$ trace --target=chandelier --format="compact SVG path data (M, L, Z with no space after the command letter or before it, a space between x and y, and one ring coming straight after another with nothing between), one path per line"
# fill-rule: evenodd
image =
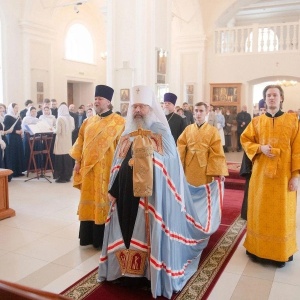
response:
M297 85L298 82L294 80L279 80L275 83L283 87L288 87Z

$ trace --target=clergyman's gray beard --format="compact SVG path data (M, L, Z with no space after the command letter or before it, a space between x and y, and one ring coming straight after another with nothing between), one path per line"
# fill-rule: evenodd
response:
M165 108L164 109L164 113L165 115L169 115L170 113L169 109Z

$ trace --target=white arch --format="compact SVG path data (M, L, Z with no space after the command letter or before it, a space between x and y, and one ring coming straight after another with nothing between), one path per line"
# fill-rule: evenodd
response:
M65 39L65 58L71 60L88 63L94 63L94 47L92 37L88 30L83 24L79 23L73 23L68 30Z

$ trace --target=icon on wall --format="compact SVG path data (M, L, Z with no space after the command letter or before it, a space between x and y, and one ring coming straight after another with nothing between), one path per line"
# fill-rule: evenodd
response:
M130 99L130 90L128 89L121 89L120 92L120 100L123 101L129 101Z
M120 110L121 110L120 112L122 117L126 117L127 115L127 113L129 105L128 103L121 103Z

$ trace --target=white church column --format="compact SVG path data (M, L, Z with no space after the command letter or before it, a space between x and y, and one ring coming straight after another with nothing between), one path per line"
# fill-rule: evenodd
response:
M111 32L108 31L107 55L108 83L114 87L115 91L114 102L116 109L119 107L120 99L120 89L130 89L133 85L141 84L151 86L155 91L157 78L157 53L158 49L163 49L168 53L170 42L170 27L171 11L170 6L171 0L133 0L121 1L115 0L108 3L108 24L107 28L111 28Z
M187 102L192 105L200 101L209 101L209 99L203 99L204 91L203 83L205 82L204 78L205 64L204 47L206 38L198 36L182 36L173 41L172 50L172 72L170 85L170 89L173 89L179 100L177 105L182 105L183 102Z
M22 34L23 52L23 75L24 93L25 99L21 102L25 102L25 100L30 99L36 103L42 102L44 98L47 98L53 95L53 87L51 73L52 75L52 43L54 35L53 31L46 27L25 21L21 21L20 24Z
M189 1L183 0L173 0L172 11L172 46L171 50L172 56L172 71L170 79L170 90L173 90L178 97L178 105L180 105L184 102L187 102L192 105L200 101L206 100L209 101L208 99L202 99L205 91L204 81L205 67L205 57L206 37L203 28L202 10L198 1L194 0Z

